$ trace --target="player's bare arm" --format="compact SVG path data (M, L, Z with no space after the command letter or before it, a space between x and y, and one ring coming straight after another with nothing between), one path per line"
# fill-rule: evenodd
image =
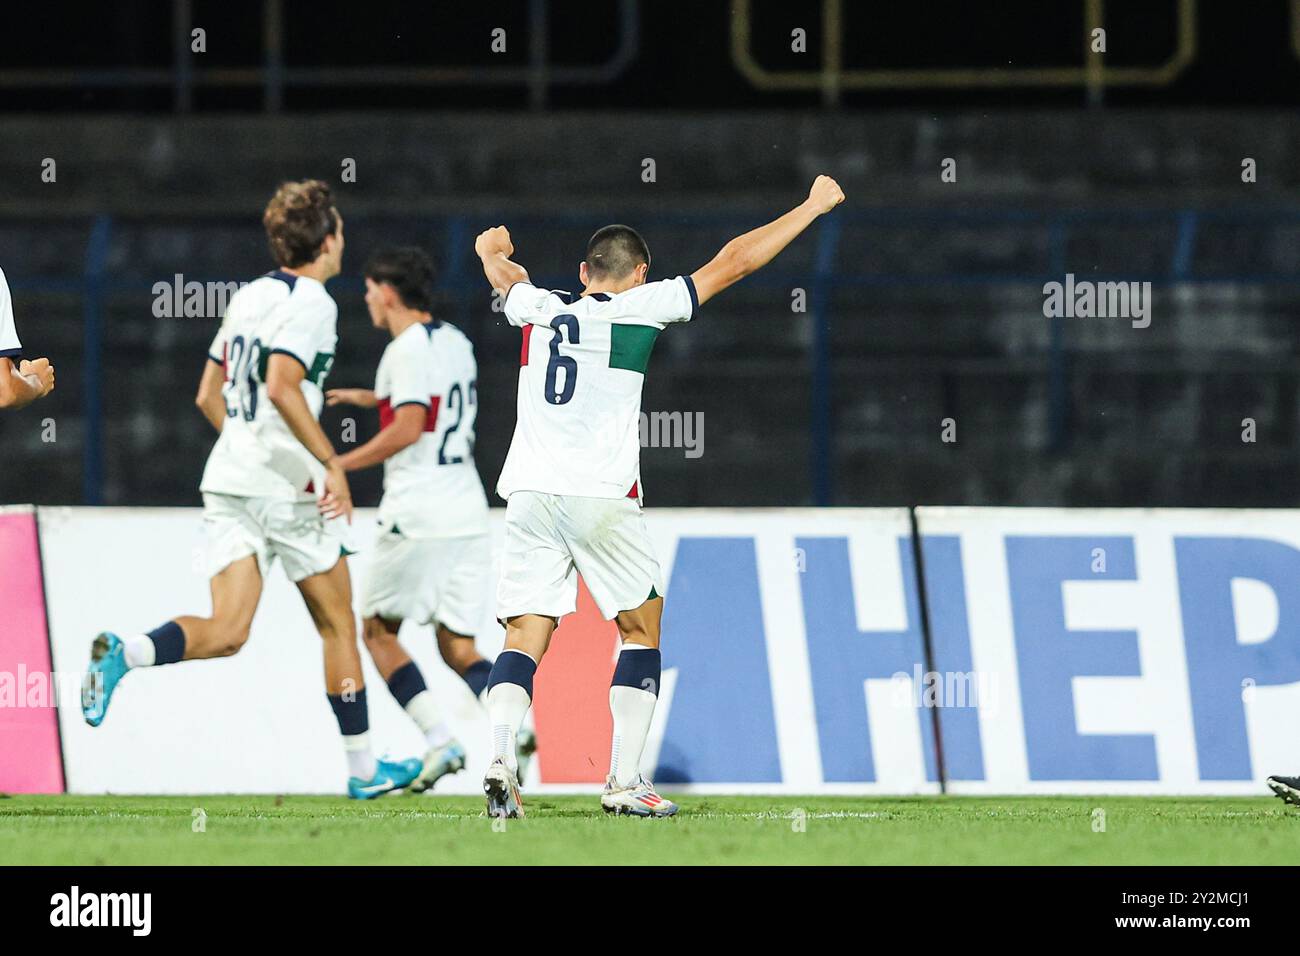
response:
M330 407L342 405L349 405L364 408L377 408L378 402L375 392L371 389L353 388L339 388L326 391L326 405Z
M510 259L514 250L508 229L503 225L484 230L475 240L475 251L482 263L485 275L494 290L504 296L515 282L529 282L529 276L524 268Z
M395 409L392 423L363 445L340 456L339 461L344 471L360 470L380 464L416 442L423 435L427 414L425 406L418 404L406 404Z
M844 194L836 181L829 176L819 175L812 185L807 199L778 219L733 239L724 246L714 258L691 276L700 304L766 265L820 216L830 211L845 199Z
M296 438L326 469L325 488L319 504L321 512L327 519L344 515L350 522L352 513L352 503L345 473L331 443L311 410L301 389L306 370L294 357L281 354L272 354L268 364L267 395Z
M195 398L195 404L216 431L221 432L227 417L227 412L223 390L225 375L224 365L209 358L206 362Z
M0 358L0 409L19 409L49 394L54 388L54 369L47 358L23 360L16 369L10 358Z

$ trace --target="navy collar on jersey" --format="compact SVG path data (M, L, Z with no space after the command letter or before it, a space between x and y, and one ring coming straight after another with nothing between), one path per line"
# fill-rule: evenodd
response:
M265 274L265 277L276 279L286 283L291 291L294 289L298 276L291 274L279 269L277 269Z
M427 334L431 337L434 330L438 329L442 325L441 321L435 318L426 323L421 323Z
M592 293L588 293L587 296L600 302L610 301L611 297L609 294L602 292L594 292Z

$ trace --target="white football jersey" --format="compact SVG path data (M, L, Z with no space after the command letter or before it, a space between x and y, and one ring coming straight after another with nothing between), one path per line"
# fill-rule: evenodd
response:
M605 498L641 498L639 420L644 375L656 337L670 323L691 320L699 303L691 278L680 276L642 285L618 294L597 293L581 296L537 288L526 282L515 283L505 296L504 311L509 321L523 330L515 432L496 491L505 499L517 490Z
M389 342L379 363L375 386L381 429L391 426L397 408L414 403L426 409L424 431L416 441L385 461L384 492L379 511L380 524L409 538L436 538L483 534L489 529L487 500L473 458L478 403L476 362L471 342L457 327L443 321L412 325Z
M16 366L22 354L22 348L16 330L10 293L4 273L0 269L0 358L9 358Z
M322 284L311 278L274 271L246 285L231 297L221 326L209 350L209 359L224 365L227 418L205 469L200 491L248 497L266 497L308 500L318 493L324 469L294 435L266 394L266 373L271 354L284 353L299 361L307 372L300 387L312 412L318 418L323 404L323 387L334 358L336 344L337 306Z

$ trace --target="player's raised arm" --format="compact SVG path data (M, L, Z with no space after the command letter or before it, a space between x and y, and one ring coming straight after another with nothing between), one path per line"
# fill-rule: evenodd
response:
M529 276L524 268L510 259L514 249L508 229L502 225L485 230L475 240L475 251L482 263L485 275L494 290L505 296L516 282L529 282Z
M691 275L700 304L767 264L816 219L845 200L844 194L835 180L828 176L821 175L816 178L805 201L776 220L733 239L725 245L713 259Z
M223 392L225 377L224 364L209 357L205 364L195 399L195 404L217 432L221 432L227 417L227 409Z
M45 357L29 361L23 360L16 369L9 357L0 357L0 409L19 409L48 394L54 389L54 368Z
M351 520L352 504L346 476L332 445L310 408L301 388L306 370L295 357L281 353L272 353L269 360L266 385L267 396L299 442L326 468L325 487L321 502L321 511L328 519L342 515Z

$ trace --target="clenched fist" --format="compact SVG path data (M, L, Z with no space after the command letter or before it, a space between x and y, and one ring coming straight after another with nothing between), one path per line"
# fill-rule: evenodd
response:
M819 175L815 180L810 190L808 200L820 215L828 212L836 206L844 201L845 196L839 184L829 176Z
M508 258L513 254L514 249L508 229L503 225L490 228L479 234L475 242L475 252L481 259L497 253L502 253Z
M54 368L46 357L33 360L24 360L20 362L18 373L37 389L38 397L44 397L53 391L55 383Z

